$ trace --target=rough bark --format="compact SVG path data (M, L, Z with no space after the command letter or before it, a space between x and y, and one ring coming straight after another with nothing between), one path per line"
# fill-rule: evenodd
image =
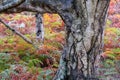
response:
M96 72L96 64L97 56L101 53L103 45L102 46L103 36L103 32L105 23L106 15L110 0L95 0L97 1L91 0L75 0L73 5L74 6L74 10L72 10L71 14L70 12L65 14L64 12L61 16L66 24L66 47L64 53L61 58L60 65L59 69L56 76L55 76L54 80L98 80L96 77L95 70ZM66 18L67 16L67 20Z

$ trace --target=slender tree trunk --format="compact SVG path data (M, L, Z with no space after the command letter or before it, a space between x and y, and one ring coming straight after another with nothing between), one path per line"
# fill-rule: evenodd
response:
M44 31L43 22L43 18L42 14L38 13L36 15L36 34L37 38L36 36L37 40L41 40L42 42L44 39Z
M60 66L58 71L54 79L55 80L98 80L96 77L95 70L96 72L96 64L97 56L101 53L103 45L102 46L103 36L103 32L105 23L107 8L108 10L109 0L86 0L76 0L75 5L76 11L72 13L66 13L62 15L61 15L66 24L66 46L61 58L60 62Z

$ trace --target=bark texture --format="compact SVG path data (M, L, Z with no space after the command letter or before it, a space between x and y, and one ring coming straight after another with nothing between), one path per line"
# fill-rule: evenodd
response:
M66 47L64 52L61 58L60 65L59 69L56 76L55 76L54 80L98 80L98 78L96 78L96 73L95 75L96 67L97 67L96 64L97 56L101 53L103 45L102 46L103 36L103 32L105 23L106 15L110 1L108 0L75 0L73 5L74 9L72 10L71 8L71 12L67 13L69 12L64 13L61 15L63 19L66 24Z

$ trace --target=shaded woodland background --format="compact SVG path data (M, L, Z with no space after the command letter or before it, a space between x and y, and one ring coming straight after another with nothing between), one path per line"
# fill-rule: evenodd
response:
M36 41L35 28L35 18L34 13L22 12L23 13L15 14L0 14L0 18L4 20L5 22L14 28L18 31L19 31L25 36L34 42L35 45L40 48L39 50L35 48L36 47L26 42L21 38L8 29L2 24L0 24L0 80L47 80L51 80L53 77L59 65L59 61L61 53L63 49L64 44L64 38L65 34L64 29L64 24L60 17L56 14L44 14L43 18L44 22L44 29L45 35L44 42L40 41ZM99 71L100 72L98 77L99 77L103 80L118 80L120 77L120 28L120 0L111 0L111 1L108 13L108 18L106 24L105 34L104 41L104 51L101 55L103 59L100 67L101 67Z

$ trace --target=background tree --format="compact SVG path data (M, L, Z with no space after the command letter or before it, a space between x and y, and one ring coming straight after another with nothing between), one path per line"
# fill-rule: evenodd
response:
M103 38L104 28L105 23L106 15L108 8L110 0L94 0L96 1L90 0L28 0L29 5L31 5L35 8L39 8L40 11L41 9L41 13L51 12L52 13L56 13L60 15L66 25L66 43L60 62L60 66L54 79L55 80L96 80L96 76L95 72L96 68L95 69L95 64L97 57L102 51L102 46L103 48L102 42ZM9 8L5 8L5 11L7 9ZM0 10L0 11L4 11L4 10Z
M43 24L43 15L39 13L37 13L36 16L36 32L37 40L39 40L43 41L44 37L44 31L43 27L44 29Z

